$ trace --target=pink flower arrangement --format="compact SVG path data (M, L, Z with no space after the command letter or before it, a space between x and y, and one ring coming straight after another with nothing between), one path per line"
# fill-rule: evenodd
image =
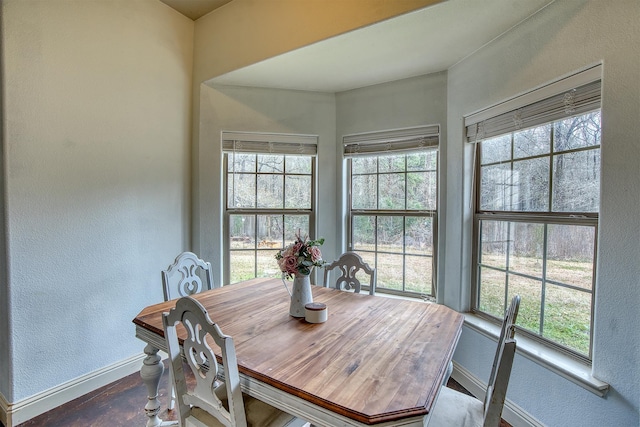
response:
M298 274L309 275L314 267L321 267L326 263L322 259L322 255L318 246L324 244L324 238L313 240L309 240L307 235L303 240L298 232L296 235L296 241L277 253L275 257L278 263L280 269L286 276L289 279Z

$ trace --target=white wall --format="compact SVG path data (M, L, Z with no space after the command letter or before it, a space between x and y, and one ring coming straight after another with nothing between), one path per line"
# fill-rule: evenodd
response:
M555 2L528 21L493 42L449 70L448 111L449 138L447 162L448 171L446 193L448 217L446 234L445 303L460 310L468 307L468 287L471 261L470 252L471 213L468 206L471 148L463 143L462 116L484 108L601 61L604 68L602 99L602 177L594 340L593 375L610 384L611 389L605 398L598 397L521 356L516 357L507 397L542 422L550 426L638 426L640 398L640 335L637 328L640 299L640 198L638 194L640 182L640 56L638 49L640 42L640 3L636 0L617 0L613 2L572 0ZM496 348L494 343L466 327L453 359L485 381L492 356L490 351L478 351L484 348Z
M7 237L5 224L6 220L6 195L4 190L6 181L4 163L5 165L5 137L4 133L5 113L5 103L0 101L0 121L3 125L0 131L0 175L0 222L3 226L0 229L0 394L10 389L10 385L12 381L11 366L11 353L9 343L9 335L10 315L6 303L9 299L8 277L7 266ZM4 54L3 37L0 35L0 93L4 93L5 89L5 76L3 64L4 60ZM4 20L3 10L0 6L0 30L5 27Z
M333 94L240 87L217 86L211 87L202 84L200 96L200 141L198 154L199 170L199 211L195 214L200 232L200 242L195 247L203 257L222 266L222 222L223 198L221 194L222 184L222 168L221 131L239 131L318 135L318 175L322 177L318 184L317 236L325 236L326 241L322 248L323 256L328 259L333 259L338 244L333 236L335 232L334 223L336 208L335 190L336 184L335 98ZM221 284L220 269L214 269L214 283Z
M2 2L3 80L4 127L3 138L8 258L8 291L3 289L0 310L10 318L0 320L0 345L2 352L0 392L8 402L15 402L142 352L143 343L135 338L131 321L143 307L162 300L160 273L188 243L190 103L191 97L193 22L156 0L65 1L37 0L7 0Z
M339 137L349 134L418 126L430 124L440 124L444 133L446 131L447 81L447 72L438 73L410 78L348 91L336 93L337 115L337 127L336 131ZM441 136L441 140L447 139ZM341 138L338 143L342 143Z

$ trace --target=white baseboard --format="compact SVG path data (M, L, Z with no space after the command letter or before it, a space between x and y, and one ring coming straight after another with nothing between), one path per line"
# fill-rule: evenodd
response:
M0 393L0 421L7 427L13 427L72 400L140 370L145 354L136 355L69 381L20 401L11 403Z
M506 399L503 411L502 418L514 427L546 427L541 423L516 404ZM456 381L473 395L482 400L486 392L486 385L476 377L472 373L453 361L454 367L451 377Z
M8 425L7 418L7 416L9 405L8 401L2 393L0 393L0 422L6 426Z

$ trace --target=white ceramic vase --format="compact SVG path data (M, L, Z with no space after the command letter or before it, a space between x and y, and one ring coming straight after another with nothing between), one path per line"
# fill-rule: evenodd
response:
M290 309L290 315L294 317L305 317L305 305L309 303L313 302L310 280L309 275L298 274L294 276L291 296Z

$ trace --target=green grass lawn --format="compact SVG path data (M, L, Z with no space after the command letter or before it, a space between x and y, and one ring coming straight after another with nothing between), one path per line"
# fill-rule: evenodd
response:
M485 268L481 269L480 310L500 318L503 316L505 304L516 294L521 295L521 303L517 321L517 325L534 333L559 343L564 346L584 355L588 355L590 341L592 285L592 263L576 261L558 261L548 260L547 275L548 279L575 287L575 289L561 286L547 282L543 287L542 279L533 279L512 274L507 275L503 272ZM541 266L534 260L526 258L513 263L515 271L535 277L541 277ZM485 255L484 264L497 265L498 260L488 259Z

